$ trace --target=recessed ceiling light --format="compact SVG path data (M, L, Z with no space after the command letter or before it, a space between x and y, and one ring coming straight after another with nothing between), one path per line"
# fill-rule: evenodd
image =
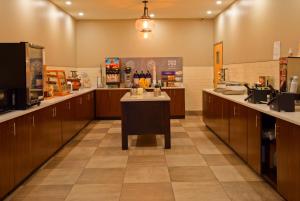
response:
M66 1L65 4L68 5L72 5L72 2L70 1Z
M78 15L80 16L84 16L84 13L83 12L79 12Z
M155 16L154 12L153 14L152 12L149 16L152 18L156 17Z
M209 9L207 12L208 15L211 15L212 13L211 9L210 11Z
M221 5L223 2L220 0L216 1L217 6L218 5Z

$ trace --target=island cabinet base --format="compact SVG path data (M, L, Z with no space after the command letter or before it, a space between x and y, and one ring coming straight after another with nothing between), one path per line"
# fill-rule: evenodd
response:
M145 102L121 102L122 108L122 149L127 151L128 147L128 135L140 135L151 134L153 135L160 134L165 136L165 148L167 149L171 148L170 125L170 102L165 101L159 102L161 101Z
M256 110L236 102L227 99L203 90L203 119L205 124L221 139L237 153L255 172L263 177L269 183L288 201L300 201L300 126L293 124ZM229 127L222 127L226 129L221 132L220 127L222 118L228 119L222 121L228 123ZM265 137L264 132L270 132L274 133L275 139L270 139ZM229 108L229 115L223 115L228 113L226 108ZM277 160L273 159L277 156ZM276 130L276 136L274 132Z

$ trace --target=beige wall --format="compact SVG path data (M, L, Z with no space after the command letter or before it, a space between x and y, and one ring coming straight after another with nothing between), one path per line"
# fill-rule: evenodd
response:
M0 23L1 27L0 34L0 42L11 42L28 41L46 47L46 64L54 66L75 66L76 62L75 55L76 57L75 24L73 18L63 12L51 3L45 0L0 0Z
M296 52L298 44L300 41L300 23L299 25L300 14L299 10L300 6L300 0L240 0L235 3L226 11L221 14L215 19L214 32L214 42L224 41L224 60L225 64L267 61L272 60L273 46L273 42L279 40L282 44L281 56L287 56L288 50L291 47Z
M79 21L77 24L77 63L78 67L92 67L97 66L101 63L103 64L104 58L108 56L130 57L181 56L184 58L184 66L212 66L212 60L213 28L213 20L156 20L156 25L153 36L150 40L145 40L139 36L135 29L135 24L133 20L120 20L118 21Z

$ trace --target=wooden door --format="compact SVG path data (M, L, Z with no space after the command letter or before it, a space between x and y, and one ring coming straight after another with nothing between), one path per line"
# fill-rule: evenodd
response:
M248 108L248 130L247 135L248 141L247 139L248 147L248 155L247 159L249 166L253 168L259 175L261 172L261 115L258 111Z
M47 125L49 133L48 132L49 138L49 143L50 147L49 152L50 150L49 156L53 154L60 148L62 144L61 125L60 117L58 115L61 113L57 113L58 107L59 106L55 105L48 108L48 123Z
M2 200L7 193L12 189L14 185L13 162L13 147L14 135L13 130L14 129L9 126L9 122L5 122L0 124L0 176L0 200Z
M278 191L283 195L286 200L291 201L300 201L300 195L299 191L300 187L300 144L300 127L287 122L281 120L277 120L277 163L277 179Z
M221 69L222 69L223 65L223 42L219 42L221 43L216 43L214 46L214 84L215 88L218 82L219 82L220 76L219 74Z
M29 175L33 169L31 165L31 149L30 147L31 143L30 126L32 126L32 120L31 115L27 115L14 119L11 123L10 127L15 127L15 131L14 160L14 172L15 184L19 183Z
M247 160L247 112L248 112L246 107L235 103L230 103L230 124L229 122L230 128L229 127L230 133L230 138L229 140L230 144L235 151L245 160Z

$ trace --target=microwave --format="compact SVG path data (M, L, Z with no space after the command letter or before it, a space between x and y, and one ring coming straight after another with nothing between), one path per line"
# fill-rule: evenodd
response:
M25 109L33 105L40 104L44 97L44 92L43 88L44 80L44 47L27 42L21 42L19 43L0 43L0 88L9 89L14 89L15 93L15 109Z
M13 109L15 104L15 95L13 90L5 89L0 89L0 113L3 113Z

